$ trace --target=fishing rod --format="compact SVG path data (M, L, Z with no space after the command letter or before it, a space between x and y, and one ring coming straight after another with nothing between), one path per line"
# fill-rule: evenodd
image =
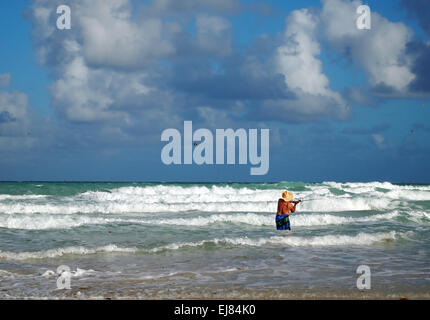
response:
M299 202L308 201L321 200L318 198L312 198L310 199L298 199L297 202L298 200L298 204ZM294 202L293 200L292 202Z

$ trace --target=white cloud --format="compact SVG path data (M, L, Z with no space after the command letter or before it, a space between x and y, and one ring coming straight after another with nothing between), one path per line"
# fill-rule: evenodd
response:
M223 75L209 74L213 65L229 75L226 82L249 77L256 90L244 86L238 89L247 121L255 121L253 114L260 114L270 120L309 122L314 120L331 118L345 120L351 112L340 94L332 88L320 57L321 53L320 29L323 25L331 44L339 50L350 48L353 61L365 68L373 85L383 84L403 89L409 82L407 61L401 60L403 47L409 36L408 29L401 24L394 24L379 16L374 17L372 27L376 34L366 32L368 39L355 27L355 1L325 0L323 9L320 13L306 9L294 11L288 16L281 42L274 50L271 44L262 52L234 51L232 45L233 29L228 19L218 14L222 12L232 12L240 6L237 0L207 1L186 0L182 1L160 0L133 9L131 0L85 0L70 3L72 11L72 30L54 30L57 0L35 1L32 9L33 35L37 49L44 63L50 68L55 79L51 87L52 103L63 120L73 122L86 122L108 127L113 131L121 129L125 132L140 132L141 127L153 128L181 120L183 115L195 115L208 122L212 121L217 113L223 117L234 117L232 100L239 96L223 97ZM190 82L193 90L187 90L179 85L184 78L193 78L195 74L196 82ZM384 34L391 42L383 48L378 48L378 42ZM190 19L195 19L195 35L187 29ZM265 96L258 93L256 99L252 91L271 92L275 94ZM208 83L197 83L202 74L207 75ZM223 104L212 101L213 97L226 99ZM369 41L370 50L365 49L365 41ZM167 13L168 19L160 13Z
M173 46L163 36L163 22L159 19L147 19L139 21L134 21L131 17L131 11L132 9L128 0L100 0L96 1L93 0L89 1L84 1L76 6L74 14L81 30L81 34L83 39L82 44L83 53L88 63L98 65L117 67L134 68L144 65L153 59L165 57L174 52Z
M207 106L198 106L196 109L198 114L204 121L205 125L211 128L215 128L226 127L226 128L235 127L235 122L232 120L227 111L223 110L218 110L215 108Z
M0 114L3 114L4 116L2 124L2 130L4 135L5 126L12 127L15 129L13 130L8 130L9 134L12 131L18 132L22 131L20 126L16 123L26 121L28 100L27 95L23 93L15 91L10 93L6 91L0 91Z
M171 27L170 23L164 24L161 18L152 18L140 19L132 15L133 8L129 0L85 0L70 3L72 22L71 30L59 30L55 28L58 15L55 10L58 4L56 0L36 1L31 9L30 18L33 23L33 35L38 45L37 51L41 64L60 63L60 58L63 62L69 58L70 50L84 56L85 62L89 65L100 67L122 68L129 69L143 68L154 60L166 57L174 53L174 47L169 37L179 31ZM80 44L71 48L68 44Z
M119 125L129 125L131 122L129 114L125 110L121 110L122 100L127 99L137 99L149 93L151 89L142 84L143 74L140 73L124 75L123 73L110 70L98 69L92 69L87 66L83 58L78 56L64 67L64 75L54 83L51 88L51 93L53 100L53 104L69 121L96 122L110 120Z
M292 89L299 90L309 94L314 94L331 95L332 93L328 88L329 82L328 78L322 73L322 62L316 58L321 52L319 44L316 39L315 34L317 23L316 17L305 9L298 11L293 11L287 19L286 28L284 35L285 44L277 49L275 58L278 71L284 75L287 86Z
M210 16L206 14L201 14L196 17L196 25L197 41L199 48L204 51L211 52L218 54L222 56L227 55L231 52L231 27L229 21L221 17L215 16Z
M393 23L373 10L371 14L371 30L357 30L356 23L357 16L356 11L357 7L363 3L361 1L337 0L323 0L323 8L321 14L321 23L328 41L331 45L342 52L346 53L358 67L362 67L365 71L369 78L369 81L372 86L387 86L393 88L398 91L406 91L408 86L415 77L411 70L412 61L405 55L406 45L412 38L412 31L402 23Z
M340 94L330 89L328 77L323 72L322 62L317 57L321 52L320 46L317 37L318 17L313 14L307 9L293 11L286 20L286 29L284 35L283 45L277 48L274 58L274 63L275 72L280 73L284 76L287 87L296 94L296 99L268 101L265 102L265 108L272 113L277 113L277 117L281 119L286 119L297 118L301 121L305 121L307 117L311 118L325 118L333 116L340 119L345 118L350 112Z
M168 55L175 50L168 40L163 23L160 19L141 19L132 16L132 8L130 0L86 0L71 3L72 25L71 30L50 30L48 24L55 25L56 13L52 8L56 8L57 1L35 1L30 16L34 26L33 37L42 62L51 68L56 79L51 86L51 101L61 120L74 123L93 123L99 126L96 134L124 130L145 121L144 117L152 120L149 124L153 126L163 122L153 120L153 114L160 114L162 102L154 103L155 97L148 103L149 96L159 94L153 86L147 85L148 74L145 69L156 61ZM167 29L174 33L176 29L169 24ZM36 32L41 30L49 30L44 32Z
M30 104L27 94L16 90L0 89L0 158L2 163L8 162L13 163L17 161L17 154L14 152L29 151L40 150L48 145L52 142L53 135L51 134L55 129L50 121L47 117L43 119L36 116L33 109ZM10 73L7 73L6 81L10 82L12 77Z
M52 5L50 6L35 6L33 10L33 15L35 19L38 23L37 24L37 29L35 30L40 36L45 38L50 36L54 33L55 29L55 25L51 22L50 16L51 18L53 13L56 6Z
M145 14L137 10L134 16L131 0L86 0L70 3L72 18L72 28L68 30L51 30L48 26L55 23L56 15L55 11L57 0L34 2L30 15L34 28L33 37L41 62L51 68L56 79L51 86L52 105L57 110L61 120L73 124L87 123L97 126L98 133L119 130L133 134L150 130L158 130L160 126L171 126L179 122L186 107L190 108L190 101L181 96L174 88L169 88L163 79L167 75L158 69L161 61L171 63L168 58L181 55L188 60L197 55L207 56L212 55L222 57L231 52L231 25L227 19L206 13L195 14L196 36L184 36L182 21L174 21ZM216 11L232 10L237 1L224 0L220 2L215 1L189 2L154 1L152 11L197 4L203 8L212 8ZM186 49L179 54L175 46L183 47L182 39L186 39Z
M11 79L10 73L3 73L5 74L0 74L0 87L8 87L10 85Z
M372 134L372 137L376 145L381 149L385 149L386 147L385 140L383 136L379 134Z
M14 91L10 92L5 90L0 90L0 136L4 137L7 136L11 137L26 136L29 126L28 99L27 95L18 91ZM0 80L5 77L8 83L11 81L11 77L9 73L0 75Z
M13 160L16 155L10 152L34 148L35 147L41 147L47 144L49 139L41 139L42 134L43 135L51 129L48 119L37 119L34 115L29 104L27 94L17 91L9 91L0 89L0 152L2 161L6 159ZM10 82L12 76L8 73L6 78Z
M240 0L180 0L182 1L174 0L154 0L151 7L144 7L145 11L152 15L161 15L166 16L177 15L184 16L185 14L205 11L206 12L235 12L241 7Z

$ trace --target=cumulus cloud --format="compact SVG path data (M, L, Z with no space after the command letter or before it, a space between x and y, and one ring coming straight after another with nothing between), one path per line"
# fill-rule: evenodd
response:
M51 94L53 98L53 104L69 121L80 121L84 122L99 121L113 119L120 121L127 122L127 115L117 110L111 108L115 102L113 98L110 89L111 85L119 80L116 73L112 71L93 70L88 68L83 58L78 56L64 67L64 75L54 83L51 88Z
M287 122L310 122L325 119L346 120L351 111L346 101L365 105L376 104L377 100L368 98L368 92L360 88L347 88L340 93L332 88L320 56L327 40L331 49L342 53L359 68L364 70L374 91L389 96L406 94L410 90L427 90L424 71L420 71L417 63L420 59L426 63L426 47L415 48L411 44L412 33L404 24L391 22L373 11L371 32L356 29L356 8L362 2L345 0L324 0L321 11L304 9L291 12L286 19L285 28L280 36L263 36L248 48L235 46L231 16L246 6L237 0L153 0L141 4L127 0L85 0L70 3L72 15L72 30L56 30L56 7L61 3L57 0L35 1L26 15L32 24L32 39L40 62L48 67L54 80L50 87L51 101L63 126L76 133L76 141L108 134L114 140L126 141L141 140L142 135L153 135L168 127L176 127L185 119L194 119L208 125L228 123L227 119L251 123L276 121ZM16 117L5 109L0 121L11 123Z
M430 45L429 41L419 40L414 40L407 44L407 55L412 57L414 62L411 69L415 75L415 79L411 82L409 87L412 92L423 95L428 95L430 92ZM412 18L417 18L421 28L428 37L430 37L430 7L427 0L404 0L400 3L405 7Z
M385 149L387 147L385 143L385 139L382 135L378 134L372 134L372 137L376 145L381 149Z
M227 101L244 100L261 102L267 99L293 98L294 94L288 89L283 76L270 69L267 64L254 55L241 56L237 55L226 60L219 66L213 66L205 61L196 60L179 63L175 65L170 73L166 75L166 79L170 86L187 93L194 95L200 95L209 100L220 100Z
M128 0L98 0L79 2L74 9L74 16L81 30L83 53L88 63L97 65L117 67L136 68L155 59L166 57L174 52L173 46L168 40L163 37L163 22L157 18L134 21L131 17L132 9Z
M213 115L217 113L237 119L237 106L241 105L240 116L252 122L257 120L308 121L332 117L343 120L350 113L339 93L331 90L319 59L320 49L316 33L318 17L305 10L295 12L288 18L282 44L276 48L267 49L267 57L261 58L258 52L236 51L232 47L233 33L230 21L219 14L236 12L242 5L236 0L207 1L153 1L134 8L129 0L86 0L70 3L72 18L72 30L59 30L55 28L57 15L55 8L60 4L58 0L34 1L27 15L33 26L33 39L40 62L49 67L54 79L50 88L52 105L66 128L88 124L85 130L79 130L80 134L94 137L105 132L116 132L115 137L125 140L140 137L143 133L157 132L167 127L176 125L186 117L199 119L210 125L213 121ZM188 30L190 20L194 22L194 33Z
M41 63L48 67L54 80L50 87L51 102L62 125L62 129L70 133L64 133L70 143L92 140L104 142L108 145L119 141L139 143L143 130L160 130L178 121L175 111L175 100L169 90L160 90L149 82L156 82L160 77L157 71L160 61L176 52L171 37L177 30L160 18L144 18L133 15L133 8L129 0L111 1L87 0L70 3L72 18L72 28L68 30L56 30L56 8L60 3L55 0L46 1L35 1L26 14L33 26L32 38Z
M29 103L27 94L16 90L12 90L8 88L0 88L0 152L2 161L11 161L16 160L16 156L13 152L29 150L36 148L41 148L49 144L51 139L49 134L53 128L49 119L41 119L37 117L33 109ZM12 76L7 72L5 84L9 85Z
M0 88L3 87L7 87L9 86L11 81L11 77L10 73L3 73L5 74L0 74Z
M413 93L428 95L430 92L430 43L426 43L421 41L414 41L409 43L407 47L407 51L408 55L414 58L414 62L411 70L414 72L415 76L414 80L409 84L409 88Z
M272 114L276 115L276 118L303 121L309 117L310 119L334 117L339 119L343 119L347 117L350 111L340 94L330 89L330 82L327 76L323 72L322 62L318 58L321 52L320 45L317 38L318 17L307 9L293 11L287 18L283 42L277 49L273 59L273 67L277 73L282 74L285 80L286 86L295 93L296 98L287 100L270 100L265 102L265 110Z
M277 69L285 76L286 83L290 88L300 90L306 93L312 94L331 95L332 93L328 88L329 82L328 78L322 73L322 64L320 60L315 57L321 53L319 44L315 38L315 33L317 25L316 17L305 9L298 11L293 11L287 19L286 26L286 30L284 36L285 44L279 47L275 56Z
M384 91L393 91L407 93L409 84L416 78L411 69L413 62L406 54L407 44L412 40L412 31L402 23L395 23L390 21L376 12L372 11L372 21L371 30L359 30L356 26L356 20L357 16L356 11L357 7L363 3L361 1L337 0L323 0L323 6L321 14L322 24L327 41L337 50L345 54L357 67L362 68L368 76L369 82L372 87Z
M197 42L199 47L204 51L215 52L222 56L227 55L231 52L231 27L229 21L221 17L215 16L210 16L206 14L201 14L196 17L196 24Z
M402 0L402 5L408 10L409 14L413 17L417 17L419 22L419 24L423 31L430 37L430 8L427 0Z
M348 134L359 135L378 134L387 130L390 128L390 125L385 123L383 124L376 125L370 128L362 128L364 127L358 128L348 127L343 130L342 133Z
M34 3L32 9L27 14L34 26L33 33L37 46L40 61L47 64L58 63L68 59L71 53L78 53L84 56L87 64L98 66L134 69L142 67L160 58L166 57L174 52L174 47L169 41L167 33L173 29L166 28L160 18L136 19L132 17L132 7L129 0L87 0L70 3L72 18L72 30L60 31L55 28L57 15L56 8L59 2L54 0Z
M342 96L343 96L345 100L352 104L367 107L374 107L378 106L381 102L382 98L374 95L369 92L369 90L363 87L345 87L342 91Z
M142 7L142 14L146 14L152 16L166 16L183 17L189 14L193 14L197 12L231 13L237 12L242 6L239 0L183 0L179 1L175 0L152 0L149 5Z
M0 94L0 136L22 136L26 135L29 121L28 116L28 98L26 94L17 91L9 92L1 89Z

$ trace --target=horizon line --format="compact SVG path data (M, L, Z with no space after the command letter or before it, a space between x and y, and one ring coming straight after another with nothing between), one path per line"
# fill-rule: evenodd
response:
M263 183L293 183L297 182L308 183L322 183L326 182L347 183L368 183L377 182L382 183L387 182L392 184L407 185L429 185L430 182L416 182L408 181L410 182L400 181L397 182L385 180L377 180L361 181L357 180L349 181L344 180L340 181L334 180L312 181L302 181L298 180L294 181L287 181L283 180L279 181L201 181L167 180L163 181L163 180L156 181L152 180L151 181L139 180L134 181L130 180L0 180L0 183L6 183L10 182L15 183L32 183L36 182L51 183L173 183L196 184L211 184L234 183L250 184Z

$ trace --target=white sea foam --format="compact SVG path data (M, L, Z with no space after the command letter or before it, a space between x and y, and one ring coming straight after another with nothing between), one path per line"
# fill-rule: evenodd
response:
M86 269L77 268L74 272L73 269L70 273L70 276L73 277L80 277L86 275L94 274L95 272L95 271L91 269L85 270ZM47 278L53 277L57 277L61 274L59 274L56 272L48 269L40 276ZM65 275L65 273L69 274L68 273L67 271L64 271L61 275Z
M108 245L95 248L86 248L82 246L76 246L61 248L51 249L42 251L26 252L20 252L0 251L0 259L13 260L43 259L49 258L53 258L66 255L83 255L100 253L105 252L136 252L137 248L125 248L119 247L113 244Z
M201 216L190 218L179 218L175 217L169 218L147 219L113 218L96 217L65 215L0 215L0 227L12 229L38 230L55 229L66 229L78 227L86 225L100 225L112 223L125 223L155 225L201 226L205 226L216 223L234 223L258 226L267 226L274 227L275 214L236 213L234 214L212 214L205 216ZM304 226L307 227L312 226L337 225L384 220L389 220L393 219L399 215L397 211L389 213L372 215L364 217L344 217L328 214L297 214L292 216L291 220L296 227Z
M17 213L71 214L78 213L88 214L95 213L120 214L135 213L177 212L188 212L192 211L220 213L237 212L250 213L275 213L280 191L277 189L252 189L247 187L235 188L228 186L193 186L189 187L165 185L150 186L122 187L106 191L88 191L74 196L62 197L56 197L41 195L26 195L22 196L0 195L9 201L0 201L0 213L12 214ZM310 190L294 192L296 198L305 200L299 205L300 212L330 212L396 209L403 201L414 200L430 200L430 187L424 186L398 186L387 182L357 183L344 183L326 182L322 184L310 184L306 187ZM347 193L338 195L331 192L329 188L336 188ZM383 188L389 192L381 192L375 188Z
M65 229L77 227L85 225L104 224L117 221L116 219L111 219L92 217L67 215L69 216L61 215L24 215L18 214L16 215L0 215L0 227L4 228L15 229L37 230L54 229Z
M6 270L5 270L0 269L0 277L13 277L17 274Z
M356 193L366 192L370 191L374 191L378 188L387 190L391 191L392 190L401 190L406 191L404 190L415 191L430 191L430 185L395 185L389 182L366 182L368 183L360 182L348 182L344 183L334 182L323 182L323 185L325 185L345 191Z
M78 196L81 199L99 202L103 201L122 201L133 202L137 200L140 204L167 203L173 203L177 204L193 202L213 202L213 203L230 201L231 202L250 202L273 201L274 191L277 195L280 190L253 190L245 187L237 189L229 186L214 186L210 187L202 186L193 186L189 187L156 185L158 186L138 187L123 187L115 189L110 192L90 191L83 193Z
M353 211L381 210L392 208L396 206L396 203L389 199L379 198L372 198L367 196L365 197L348 198L344 197L330 197L308 201L304 201L304 202L300 204L300 211L307 212L330 212Z
M267 238L250 238L246 237L232 238L217 238L210 240L204 240L197 242L189 242L175 243L151 249L150 252L158 252L166 250L176 250L185 247L195 247L202 246L206 244L228 244L240 246L254 246L259 247L267 245L287 246L298 247L316 247L339 246L351 246L370 245L385 240L396 240L399 236L396 232L392 231L387 233L375 233L377 234L360 233L356 236L338 235L332 235L308 237L286 236L274 236Z
M0 201L5 200L27 200L42 199L48 197L47 195L14 195L4 194L0 194Z
M259 226L274 226L274 215L264 215L258 214L248 213L246 214L217 214L206 216L201 216L193 218L174 218L168 219L146 220L130 220L136 223L146 223L166 225L172 225L195 226L203 226L215 223L223 222L228 223L240 223Z
M18 203L8 204L0 203L0 213L5 213L9 214L20 213L28 214L35 213L55 214L94 213L120 214L131 213L177 212L188 212L192 211L209 212L276 212L277 198L275 195L272 201L248 202L224 200L226 202L201 202L163 203L161 202L148 204L139 202L139 200L118 202L79 202L71 201L68 203L57 204L51 203L42 204L24 203ZM398 205L390 199L354 198L333 198L328 198L313 200L307 200L300 204L300 211L305 212L335 212L346 211L379 210L393 208Z
M413 210L411 211L407 211L408 219L412 220L414 222L419 224L428 223L430 220L430 214L429 212Z
M350 217L343 217L327 214L297 215L290 219L292 220L295 226L311 226L334 225L342 225L356 223L369 222L373 222L381 220L391 220L400 215L396 210L395 212L383 214L379 214L356 218Z
M52 276L57 276L56 272L55 272L51 270L47 270L40 276L47 278L54 277Z
M147 223L173 225L196 226L204 226L214 223L223 222L240 223L258 226L273 226L275 218L274 214L267 215L255 214L250 213L246 214L223 214L211 215L207 217L200 216L195 218L183 218L161 219L155 221L141 220L128 220L129 222L140 223ZM398 216L399 212L391 212L393 213L380 214L357 218L347 217L343 217L327 214L309 214L299 215L301 214L290 216L295 226L307 226L338 225L365 222L371 222L385 219L386 220L390 220Z
M430 200L430 191L414 190L416 191L408 190L393 190L383 194L383 196L388 197L392 199L410 200L417 201L425 201Z
M186 247L198 247L207 244L226 244L236 246L250 246L259 247L267 245L273 246L310 247L345 246L364 246L369 245L386 240L395 240L400 237L396 232L392 231L387 233L378 233L374 234L364 233L360 233L354 236L342 235L331 235L308 237L288 236L275 236L264 238L250 238L246 237L230 238L218 238L205 240L194 242L182 242L174 243L150 249L143 249L120 247L113 244L95 248L75 247L70 247L51 249L42 251L28 252L20 252L0 251L0 259L15 260L43 259L60 257L66 255L86 255L99 253L122 252L127 253L144 252L155 253L167 250L177 250ZM49 272L43 276L50 276Z

